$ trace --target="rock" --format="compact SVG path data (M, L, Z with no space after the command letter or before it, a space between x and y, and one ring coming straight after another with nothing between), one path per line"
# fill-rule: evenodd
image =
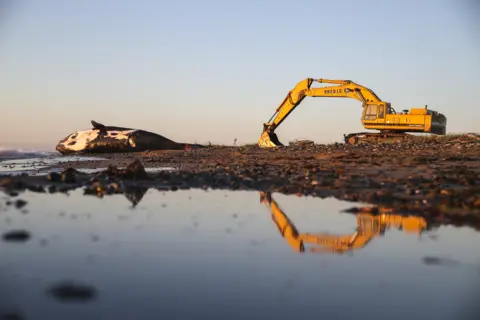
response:
M139 180L151 180L140 160L137 159L131 163L123 170L116 167L116 166L111 165L101 174L105 174L108 177L112 177L124 179Z
M22 320L26 319L20 312L14 311L8 311L1 314L0 315L0 320Z
M48 290L48 293L58 300L64 302L74 301L78 301L82 302L89 301L95 299L97 295L97 291L95 287L74 281L62 281L62 282L52 287Z
M65 183L76 183L77 179L76 181L77 170L76 170L72 168L69 168L67 169L61 173L61 181Z
M146 180L150 179L142 163L137 159L136 160L128 165L122 177L126 179L142 180Z
M12 230L3 234L3 240L7 242L25 242L29 240L31 236L30 233L24 230Z
M54 182L58 182L62 181L62 175L60 173L54 172L52 172L47 175L47 180Z
M11 185L12 183L13 182L11 177L6 177L8 178L1 179L0 182L0 187L7 187Z
M24 207L27 203L27 201L21 199L17 199L15 202L15 207L18 209L20 209Z

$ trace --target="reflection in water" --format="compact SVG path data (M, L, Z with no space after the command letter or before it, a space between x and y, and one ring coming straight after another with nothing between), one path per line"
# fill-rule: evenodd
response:
M125 197L132 203L134 208L140 201L141 201L148 190L148 188L142 187L126 187L124 193Z
M103 198L104 195L115 194L123 194L127 200L131 202L134 208L143 198L149 189L150 188L144 187L127 185L125 186L121 186L117 183L111 183L105 188L102 183L94 183L93 186L84 189L84 195L95 195L100 198Z
M438 227L438 240L407 236L390 229L389 236L370 245L352 258L339 255L299 255L294 253L279 235L263 205L267 205L280 232L296 252L350 252L363 246L393 225L414 233L422 233L435 224L434 220L426 222L422 217L388 212L360 212L355 216L337 214L353 203L315 198L275 195L287 211L291 208L299 209L288 213L300 230L303 222L319 228L326 222L330 231L357 221L357 231L350 235L310 234L298 231L270 194L261 193L262 204L258 204L258 192L243 192L194 190L171 192L133 188L123 184L94 184L98 189L91 192L94 197L85 197L82 190L72 191L69 195L27 192L18 196L26 201L30 214L20 214L16 206L0 206L0 235L20 229L29 233L27 241L0 241L0 320L3 312L23 314L25 319L122 319L285 319L315 317L329 319L367 318L396 320L430 318L438 320L469 319L480 277L475 266L480 258L475 246L480 240L480 234L470 228ZM432 267L448 261L453 267ZM135 205L135 211L128 209L130 204L125 197ZM109 194L108 201L95 199ZM310 243L321 248L305 249ZM442 260L434 257L449 257L451 261ZM322 214L312 213L321 208Z
M272 197L270 193L260 192L260 201L266 205L271 211L273 220L276 224L280 233L296 252L305 252L305 244L314 244L324 247L313 247L309 249L309 252L342 254L354 250L360 249L364 247L374 238L378 236L382 236L389 227L393 226L403 230L407 233L411 233L419 235L427 229L427 221L422 217L412 215L406 216L402 215L392 214L390 210L384 209L377 215L370 212L362 212L356 213L357 221L357 229L353 234L345 235L318 234L302 233L298 231L293 223L283 211Z
M0 174L6 174L15 175L25 173L32 175L45 175L51 172L61 171L63 169L51 169L52 166L60 164L65 164L70 162L89 161L95 161L106 160L105 158L80 156L74 156L58 157L53 152L53 156L47 156L36 158L26 157L14 158L10 159L6 158L0 159Z

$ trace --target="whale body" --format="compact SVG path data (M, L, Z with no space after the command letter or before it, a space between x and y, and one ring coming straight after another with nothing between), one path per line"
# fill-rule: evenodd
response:
M138 152L150 150L184 150L190 148L200 148L204 146L197 144L177 143L158 134L143 130L130 128L111 126L107 126L92 120L91 123L93 127L92 129L74 132L63 139L56 145L56 150L63 155L82 153L115 153Z

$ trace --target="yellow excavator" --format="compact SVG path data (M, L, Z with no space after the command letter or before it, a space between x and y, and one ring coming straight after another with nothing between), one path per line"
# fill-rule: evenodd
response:
M428 133L442 135L446 135L446 116L436 111L426 108L412 108L398 113L392 108L390 103L383 101L370 89L348 80L333 80L308 78L299 82L288 94L268 122L264 126L258 145L264 148L283 146L274 132L286 118L302 101L306 97L330 97L351 98L361 101L363 106L363 111L361 119L363 126L367 129L379 130L381 132L371 132L351 133L344 136L345 143L351 144L366 143L375 143L391 141L400 141L411 137L406 132ZM328 86L316 88L311 88L312 82L335 84L337 86Z
M318 245L318 247L310 247L308 252L321 253L325 253L342 254L363 248L375 237L384 235L385 230L392 226L403 229L407 233L411 233L419 235L426 230L428 225L426 220L421 217L412 215L408 216L393 214L393 210L386 208L380 208L379 212L375 214L371 213L371 208L365 208L356 214L357 220L357 229L353 234L345 235L318 234L302 233L298 231L293 223L272 198L270 193L260 192L260 202L265 204L270 210L272 215L272 219L277 226L280 233L294 251L298 253L304 253L306 244Z

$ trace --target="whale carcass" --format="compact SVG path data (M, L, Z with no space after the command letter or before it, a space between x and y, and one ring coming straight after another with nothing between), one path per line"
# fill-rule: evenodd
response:
M190 148L200 148L204 146L198 144L178 143L155 133L149 132L144 130L104 125L92 120L91 123L94 128L87 130L74 132L63 139L56 145L56 150L63 155L82 153L115 153L138 152L149 150L184 150Z

